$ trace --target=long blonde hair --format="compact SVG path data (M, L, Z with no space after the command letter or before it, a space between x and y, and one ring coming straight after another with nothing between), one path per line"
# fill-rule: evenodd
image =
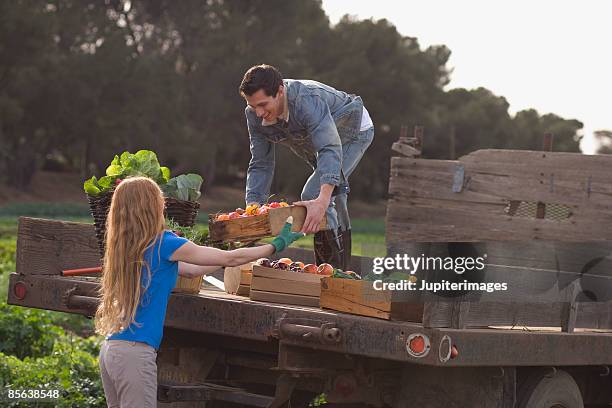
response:
M122 330L134 323L137 307L146 288L141 288L142 269L146 269L150 283L151 274L150 267L144 258L145 251L153 246L160 237L164 229L164 197L159 187L153 180L143 177L134 177L123 180L115 189L106 223L105 253L103 263L103 273L100 291L101 301L97 309L95 319L95 328L97 333L106 336Z

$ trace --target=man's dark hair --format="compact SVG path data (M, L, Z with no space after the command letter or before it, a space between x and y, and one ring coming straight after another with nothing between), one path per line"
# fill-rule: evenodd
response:
M281 73L273 66L265 64L262 64L251 67L245 74L239 88L239 91L242 96L251 96L259 90L263 89L266 95L269 96L275 97L280 86L283 82Z

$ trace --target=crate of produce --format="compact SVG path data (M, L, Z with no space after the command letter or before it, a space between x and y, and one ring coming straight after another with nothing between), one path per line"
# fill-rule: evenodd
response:
M322 278L321 285L320 304L321 308L334 310L351 314L378 318L388 320L397 320L413 322L421 322L423 314L423 303L413 298L406 297L404 293L386 290L375 290L372 281L356 279L332 277Z
M211 241L218 242L247 241L260 239L266 237L274 236L279 234L289 216L293 216L293 225L292 230L296 232L302 229L306 216L306 207L290 205L284 202L275 202L262 206L253 205L243 209L238 208L235 212L209 215L209 236ZM324 229L326 226L326 219L324 216L319 229Z
M318 307L321 288L321 278L331 275L333 268L328 264L322 264L318 266L311 264L304 265L300 262L294 262L288 258L282 258L276 261L270 261L266 259L260 260L253 266L253 270L250 294L250 298L254 300L295 305Z
M242 296L249 296L252 280L253 262L242 265L233 267L226 267L224 270L224 285L227 293Z

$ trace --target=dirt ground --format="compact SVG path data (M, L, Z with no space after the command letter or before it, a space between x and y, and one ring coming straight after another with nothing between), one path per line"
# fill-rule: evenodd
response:
M0 184L0 207L10 204L21 203L67 203L88 205L82 188L83 180L77 173L47 172L43 171L36 174L30 187L25 191ZM232 210L244 203L244 188L240 186L214 186L207 188L200 201L201 207L201 212L210 213ZM359 218L381 218L385 216L386 204L383 199L373 203L354 200L349 200L350 212L352 217ZM290 202L293 197L286 195Z

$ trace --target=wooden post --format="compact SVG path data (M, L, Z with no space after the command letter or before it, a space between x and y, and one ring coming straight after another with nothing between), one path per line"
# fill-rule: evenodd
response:
M544 134L542 150L550 152L553 148L553 140L554 138L552 133L548 132ZM536 218L541 219L545 218L545 203L539 202L538 201L536 211Z
M422 152L423 141L424 131L424 127L421 125L416 125L414 128L414 136L415 140L414 145L415 148Z
M407 135L408 133L408 129L407 125L401 125L400 132L400 136L397 142L392 145L392 150L393 150L403 155L403 156L415 158L420 157L421 153L421 149L423 133L423 126L415 126L414 131L414 137L410 139Z
M544 134L542 150L551 152L553 149L553 144L554 136L552 133L548 132Z
M449 139L449 159L451 160L455 160L456 158L456 145L455 140L456 142L455 135L456 137L455 131L455 127L456 126L452 125L450 130Z

